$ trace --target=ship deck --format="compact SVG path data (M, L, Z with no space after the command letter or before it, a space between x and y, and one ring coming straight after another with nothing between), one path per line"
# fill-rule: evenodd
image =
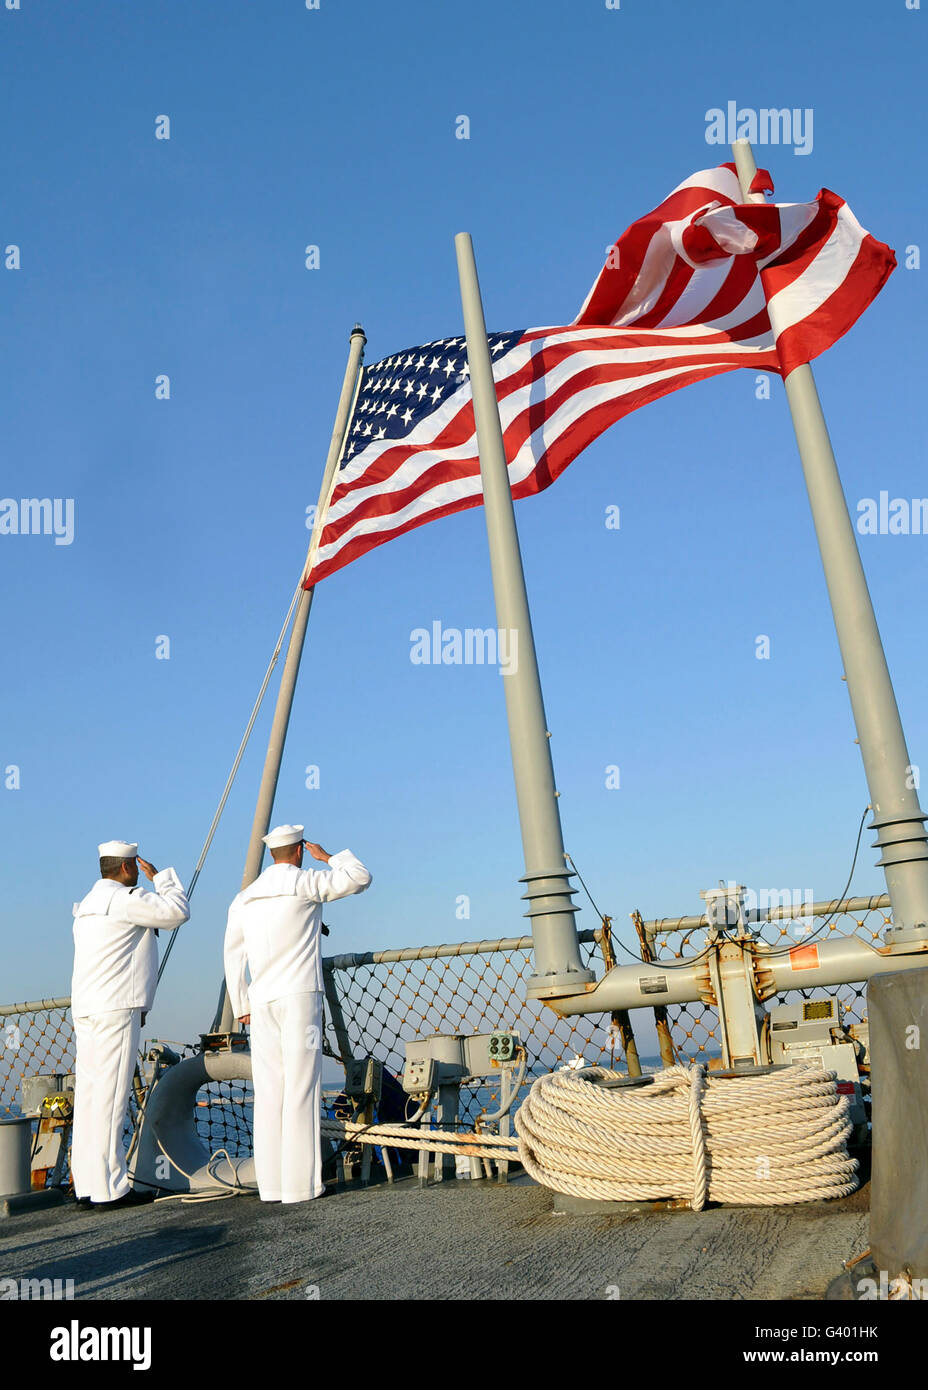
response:
M869 1182L846 1199L774 1208L714 1207L703 1210L558 1213L551 1194L520 1173L504 1187L494 1182L446 1181L421 1189L414 1177L366 1188L345 1187L320 1201L284 1207L245 1194L218 1201L188 1203L172 1199L122 1212L82 1212L70 1204L0 1220L0 1269L14 1279L72 1279L75 1300L547 1300L818 1300L841 1271L841 1263L869 1245Z

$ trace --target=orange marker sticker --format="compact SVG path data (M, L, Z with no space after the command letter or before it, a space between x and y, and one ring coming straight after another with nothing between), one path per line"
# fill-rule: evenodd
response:
M819 968L819 955L817 945L811 944L794 948L789 953L790 969L796 971Z

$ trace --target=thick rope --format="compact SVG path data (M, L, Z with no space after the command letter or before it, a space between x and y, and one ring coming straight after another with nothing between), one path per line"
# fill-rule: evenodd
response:
M853 1127L849 1119L850 1097L836 1094L835 1073L802 1062L762 1075L721 1078L699 1066L667 1068L645 1086L606 1088L594 1082L620 1076L603 1068L555 1072L538 1078L516 1115L520 1160L531 1177L548 1188L583 1198L624 1201L685 1200L696 1211L708 1201L752 1205L792 1204L845 1196L857 1189L857 1162L847 1155L846 1141Z
M369 1126L348 1121L323 1119L321 1123L321 1134L325 1137L394 1148L402 1148L502 1160L517 1160L518 1140L514 1137L438 1130L391 1124Z

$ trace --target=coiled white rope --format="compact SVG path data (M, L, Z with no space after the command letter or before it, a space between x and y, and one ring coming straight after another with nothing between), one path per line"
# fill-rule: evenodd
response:
M857 1162L847 1155L846 1140L852 1129L849 1097L836 1094L835 1075L814 1064L799 1063L759 1075L718 1077L701 1066L675 1066L656 1074L651 1084L608 1088L595 1082L621 1078L605 1068L555 1072L538 1078L516 1115L520 1159L527 1172L543 1186L582 1198L625 1201L683 1199L696 1211L708 1201L752 1205L793 1204L849 1195L857 1187Z

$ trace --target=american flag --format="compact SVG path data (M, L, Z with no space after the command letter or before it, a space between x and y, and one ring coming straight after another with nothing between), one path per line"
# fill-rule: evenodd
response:
M892 251L865 232L843 200L827 190L806 204L743 204L734 165L726 164L686 179L649 215L632 224L613 247L578 316L570 325L489 334L512 496L517 499L543 490L600 432L631 411L684 385L741 367L786 373L830 347L860 316L896 265ZM483 502L465 339L459 335L405 350L365 368L335 485L315 542L315 555L304 583L307 588L374 547L421 524ZM754 186L773 189L766 171L760 171Z

